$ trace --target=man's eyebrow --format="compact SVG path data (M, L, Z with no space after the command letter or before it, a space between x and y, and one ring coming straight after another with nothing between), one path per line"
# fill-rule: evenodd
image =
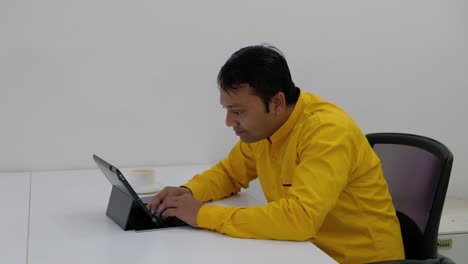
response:
M241 108L245 106L238 104L233 104L231 105L222 105L222 107L227 109L234 108Z

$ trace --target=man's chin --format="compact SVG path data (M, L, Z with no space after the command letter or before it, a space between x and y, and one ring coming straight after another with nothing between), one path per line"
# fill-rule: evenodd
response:
M239 135L240 140L245 143L253 143L258 141L260 140L249 137L246 137L241 135L240 137Z

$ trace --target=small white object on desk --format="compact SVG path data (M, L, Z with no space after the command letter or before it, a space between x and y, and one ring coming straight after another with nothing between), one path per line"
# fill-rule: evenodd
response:
M161 184L157 180L156 174L154 168L136 168L132 169L122 169L122 173L127 180L135 191L136 193L141 194L153 194L159 192L162 188Z

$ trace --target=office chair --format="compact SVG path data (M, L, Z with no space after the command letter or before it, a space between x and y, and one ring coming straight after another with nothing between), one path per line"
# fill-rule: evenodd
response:
M453 155L447 147L438 141L422 136L399 133L374 133L365 135L381 161L383 170L393 201L400 224L406 258L415 260L438 259L437 242L439 225L453 162Z

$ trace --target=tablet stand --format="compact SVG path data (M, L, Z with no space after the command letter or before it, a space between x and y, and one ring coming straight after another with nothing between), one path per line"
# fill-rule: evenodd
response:
M144 210L138 206L138 204L130 197L119 189L113 185L107 208L106 215L110 218L125 231L130 230L145 230L158 228L151 222L151 220Z

